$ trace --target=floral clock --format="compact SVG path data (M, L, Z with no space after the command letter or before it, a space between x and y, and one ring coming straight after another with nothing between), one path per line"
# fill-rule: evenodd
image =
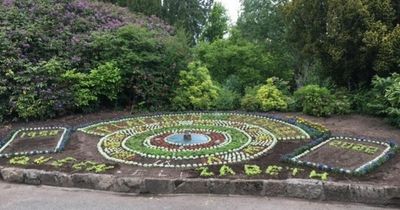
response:
M188 113L184 114L173 114L136 117L100 123L78 129L89 134L102 136L97 146L99 151L106 159L122 163L148 167L164 167L177 168L227 164L241 162L257 158L267 153L280 141L287 140L299 140L310 139L309 134L301 128L292 123L270 117L229 113Z

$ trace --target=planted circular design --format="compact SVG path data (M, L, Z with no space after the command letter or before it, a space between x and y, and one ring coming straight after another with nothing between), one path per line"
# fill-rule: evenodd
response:
M294 139L306 139L310 136L300 128L281 120L259 116L222 113L190 113L188 114L179 114L159 115L129 118L120 120L107 122L89 126L80 130L87 133L103 136L98 143L98 151L109 160L129 164L147 167L194 167L242 162L260 157L273 148L279 140Z

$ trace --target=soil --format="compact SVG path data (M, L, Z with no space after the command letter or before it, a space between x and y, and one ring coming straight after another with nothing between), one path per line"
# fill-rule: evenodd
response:
M306 161L316 163L323 163L329 166L337 168L342 168L351 170L355 170L367 162L371 161L384 151L385 147L381 145L365 142L362 143L350 140L346 141L345 139L340 142L363 144L362 145L375 147L379 150L374 154L369 154L348 149L337 147L332 146L328 143L317 149L311 152L300 158L301 161Z
M57 145L60 140L62 134L62 130L59 130L58 134L54 136L32 137L33 138L28 137L24 137L22 138L19 133L15 138L3 151L3 153L8 154L6 153L26 152L33 151L31 150L43 151L47 150L51 151L55 150Z
M99 137L85 134L81 132L75 132L72 135L63 153L49 155L55 159L60 159L66 157L73 157L81 161L88 160L116 165L115 168L106 172L120 176L155 177L188 178L199 177L199 172L191 169L149 168L145 168L122 164L118 164L105 160L97 151L97 145ZM343 116L335 116L328 118L320 118L307 116L299 113L269 113L271 114L283 117L289 117L298 116L314 122L322 124L331 130L333 135L342 135L352 137L362 137L374 140L391 140L400 145L400 129L391 126L382 119L374 117L355 114ZM282 179L291 178L293 165L284 164L280 160L282 155L290 153L295 149L307 143L306 141L286 141L277 143L273 150L260 158L245 163L229 165L236 173L236 175L225 176L222 178ZM57 126L75 127L84 124L104 120L108 120L129 115L130 113L123 111L104 111L104 112L82 115L74 115L50 120L26 123L21 122L4 124L0 126L0 138L4 138L12 130L24 127ZM400 186L400 180L398 176L400 173L400 153L393 158L374 171L366 175L359 177L337 174L330 174L329 178L335 181L358 182L376 184L384 184ZM260 166L263 171L261 175L249 177L244 174L244 164L255 164ZM33 168L47 170L56 170L71 173L75 173L68 165L60 168L56 168L46 165L39 166L35 165L29 165L25 168ZM283 168L277 177L265 174L267 167L272 165L277 165ZM308 178L312 168L302 167L303 170L298 173L294 178ZM217 175L213 177L218 178L219 170L220 166L214 166L209 169ZM0 159L0 165L8 165L8 159Z

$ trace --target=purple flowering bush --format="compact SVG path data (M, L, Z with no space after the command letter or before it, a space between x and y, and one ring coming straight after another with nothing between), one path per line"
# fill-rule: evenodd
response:
M131 13L126 9L109 4L88 0L0 0L0 122L3 118L30 119L45 118L103 107L117 104L123 106L135 104L144 104L148 106L168 104L169 96L176 82L179 69L186 65L186 47L179 48L182 39L175 35L174 29L156 17L148 17ZM111 71L119 79L109 79L102 83L90 81L90 79L107 78ZM98 89L105 90L98 94L94 95ZM97 77L91 76L91 72L97 72Z

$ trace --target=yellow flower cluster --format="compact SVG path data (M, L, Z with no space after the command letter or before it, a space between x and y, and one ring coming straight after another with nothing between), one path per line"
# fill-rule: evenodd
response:
M320 132L325 133L325 132L329 132L329 129L322 125L317 123L312 122L300 117L296 117L296 121L302 124L304 124L317 130Z

